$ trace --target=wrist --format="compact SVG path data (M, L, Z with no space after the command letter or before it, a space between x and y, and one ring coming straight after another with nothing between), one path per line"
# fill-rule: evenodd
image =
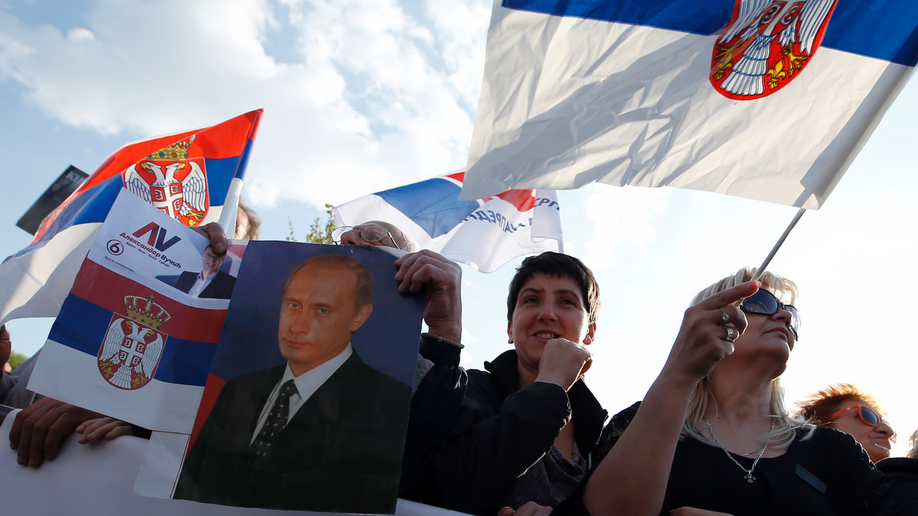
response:
M441 343L443 343L462 350L465 346L458 341L458 332L443 332L435 331L435 329L431 328L431 331L420 335L424 339L431 339Z

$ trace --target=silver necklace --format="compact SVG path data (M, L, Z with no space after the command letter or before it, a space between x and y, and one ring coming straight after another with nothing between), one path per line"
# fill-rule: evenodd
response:
M769 436L758 455L754 461L750 469L744 468L718 441L714 433L713 428L708 418L703 419L706 423L712 436L713 441L718 447L722 449L731 461L735 463L738 467L746 473L744 477L748 483L752 483L757 479L752 474L762 456L763 456L766 449L770 441L770 434L774 429L774 420L772 417L771 428L769 432Z

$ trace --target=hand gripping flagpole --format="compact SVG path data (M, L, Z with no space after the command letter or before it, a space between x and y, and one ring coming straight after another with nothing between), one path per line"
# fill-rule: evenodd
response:
M800 208L796 215L789 224L786 229L762 264L760 266L752 279L753 281L757 281L766 269L770 262L776 254L778 250L784 242L789 234L803 215L806 210L805 208Z

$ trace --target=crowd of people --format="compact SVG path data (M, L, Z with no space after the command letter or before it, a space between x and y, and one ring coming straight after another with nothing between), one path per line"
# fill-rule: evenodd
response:
M507 338L513 349L484 364L484 370L461 370L461 268L436 253L421 249L395 226L377 220L335 231L336 244L389 246L409 252L395 262L400 292L426 291L424 319L429 331L421 335L398 492L399 497L470 514L496 516L563 514L622 515L871 515L918 514L918 430L912 436L909 457L889 458L890 444L897 438L877 400L853 385L839 384L822 389L789 410L780 380L801 332L795 301L800 292L791 280L766 271L754 282L755 269L743 268L700 291L687 310L666 362L644 398L609 418L582 378L593 362L589 347L596 335L600 309L600 289L590 269L578 259L551 251L525 259L510 283L507 301ZM9 439L21 465L36 468L57 455L62 440L75 431L83 443L129 434L150 435L144 429L27 391L26 387L34 356L11 375L3 372L0 394L1 403L20 408ZM207 494L191 479L182 498L257 507L242 495L245 482L221 495ZM283 384L272 378L266 388L275 387L255 431L242 436L256 450L262 438L261 426L270 423ZM241 209L236 238L251 238L259 223L254 213ZM227 251L222 229L215 225L202 228L216 254ZM10 349L8 332L0 328L0 360ZM316 491L289 484L285 499ZM303 363L284 354L296 378ZM286 288L299 279L294 270Z

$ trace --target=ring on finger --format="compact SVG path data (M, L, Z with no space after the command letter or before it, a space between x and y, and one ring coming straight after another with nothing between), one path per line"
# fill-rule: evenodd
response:
M723 322L725 325L730 322L730 318L723 308L719 308L722 312L722 318Z
M727 334L725 340L729 342L733 342L736 336L736 331L733 327L729 326L726 326Z

